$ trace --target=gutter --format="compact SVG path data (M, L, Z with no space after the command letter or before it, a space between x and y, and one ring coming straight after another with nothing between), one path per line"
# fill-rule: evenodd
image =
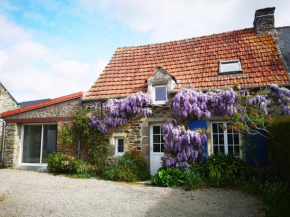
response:
M3 126L2 139L2 152L1 161L0 162L3 163L4 162L4 158L5 144L5 137L6 127L6 123L4 119L0 119L1 122L3 122Z
M257 89L269 87L271 85L259 85L255 86L241 86L241 89ZM205 89L195 90L198 91L206 92L216 89L223 89L221 88L215 88L211 89ZM285 83L287 84L278 84L279 87L290 87L290 83ZM170 94L174 94L178 92L179 91L173 90L175 91L169 91Z

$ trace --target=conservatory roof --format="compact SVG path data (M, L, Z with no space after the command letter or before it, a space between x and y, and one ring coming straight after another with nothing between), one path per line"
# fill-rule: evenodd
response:
M147 91L146 81L156 66L160 66L177 79L178 83L175 89L182 87L189 84L193 85L195 89L210 89L231 86L236 82L243 86L254 86L267 85L271 83L276 83L280 84L289 83L289 79L284 65L278 53L276 46L276 41L272 35L256 35L253 28L245 29L200 37L163 43L139 46L118 48L97 81L93 85L86 95L84 99L96 99L122 96L140 91ZM242 72L235 74L231 74L223 75L219 74L219 61L241 60Z

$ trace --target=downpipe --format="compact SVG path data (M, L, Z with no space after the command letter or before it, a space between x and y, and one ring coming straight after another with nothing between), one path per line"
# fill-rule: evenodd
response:
M2 140L2 150L1 163L5 162L4 161L4 157L5 145L5 137L6 127L6 123L4 119L0 119L0 120L3 124Z

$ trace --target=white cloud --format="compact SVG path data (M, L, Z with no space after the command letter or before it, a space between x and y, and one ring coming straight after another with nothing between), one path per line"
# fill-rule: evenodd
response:
M45 98L53 98L81 91L87 91L95 81L97 76L104 68L107 61L102 59L96 60L95 65L90 65L86 63L80 63L79 61L72 59L65 59L56 51L51 49L40 43L33 41L31 36L24 30L13 23L8 21L5 17L1 17L0 24L6 30L13 30L11 31L5 31L5 38L0 32L0 41L6 42L5 49L3 46L0 52L0 81L7 87L10 92L19 102L23 101L40 99ZM18 37L17 34L21 34L26 37ZM14 39L9 41L10 38Z
M145 1L141 0L79 0L86 10L93 13L96 10L110 18L118 20L131 28L132 30L145 33L149 33L152 42L160 42L172 40L188 38L244 28L252 27L255 10L260 8L276 6L276 26L289 25L290 21L290 16L288 16L290 5L290 1L284 0L275 1L269 0L218 0L169 0L149 0Z

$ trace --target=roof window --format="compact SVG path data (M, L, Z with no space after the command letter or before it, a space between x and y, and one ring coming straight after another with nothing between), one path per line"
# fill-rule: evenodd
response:
M241 61L239 60L231 60L229 61L220 61L219 64L219 74L229 74L240 73L242 72Z

